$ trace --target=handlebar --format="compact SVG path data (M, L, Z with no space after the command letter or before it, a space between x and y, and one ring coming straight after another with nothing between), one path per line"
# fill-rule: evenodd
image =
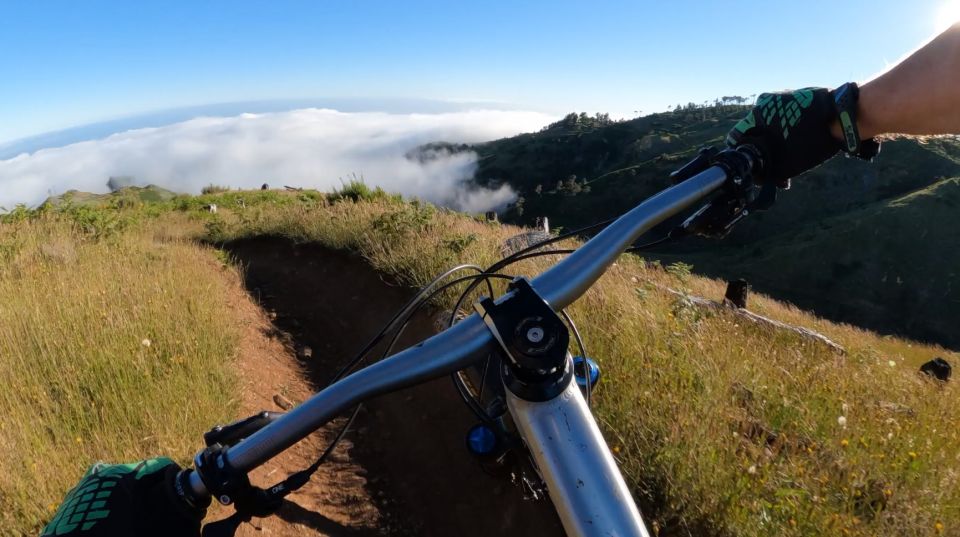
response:
M333 384L225 452L222 462L238 472L250 472L325 424L344 410L373 397L422 383L464 369L486 357L494 347L493 336L476 313L452 327L416 345L369 366ZM586 292L626 248L656 225L690 207L723 187L728 181L728 173L723 166L714 166L646 200L621 217L556 265L533 280L531 284L556 312L565 308ZM209 492L197 471L188 476L189 494L194 498L209 498ZM756 156L743 151L750 167L754 165ZM496 301L501 303L509 294Z

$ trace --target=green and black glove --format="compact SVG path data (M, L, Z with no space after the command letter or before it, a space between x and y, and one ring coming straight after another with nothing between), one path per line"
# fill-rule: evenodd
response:
M731 147L747 144L756 146L764 157L763 168L755 177L761 183L771 182L783 187L789 186L789 179L821 164L842 150L866 160L872 159L879 150L879 144L873 140L860 141L856 128L856 109L859 92L856 84L846 84L831 92L824 88L806 88L790 92L761 94L751 111L727 135L726 144ZM829 128L839 118L847 140L842 142L833 137Z
M205 514L205 508L192 509L176 494L174 482L181 467L168 458L156 458L135 463L111 465L99 463L92 466L77 485L67 495L53 518L41 533L41 537L123 537L134 536L162 537L199 536L201 520Z

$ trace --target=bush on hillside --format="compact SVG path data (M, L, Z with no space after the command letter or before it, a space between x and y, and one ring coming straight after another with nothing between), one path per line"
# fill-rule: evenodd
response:
M353 202L368 201L391 198L392 197L399 198L399 196L391 196L379 186L372 188L364 182L362 177L358 179L355 178L343 184L343 187L335 190L328 195L328 200L332 203L343 200L349 200Z
M223 186L211 184L202 188L201 193L203 195L215 194L222 193L230 191L230 187Z

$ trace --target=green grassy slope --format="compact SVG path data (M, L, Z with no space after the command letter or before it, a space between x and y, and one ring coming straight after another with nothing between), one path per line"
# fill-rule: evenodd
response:
M529 223L537 216L548 215L557 225L575 227L623 212L638 201L668 185L667 174L693 155L695 148L707 143L719 143L728 128L726 124L743 111L738 107L708 117L693 113L659 114L625 122L607 123L585 118L561 121L537 132L475 146L480 158L476 181L485 185L508 183L524 198L522 214L507 213L507 220ZM557 184L570 182L571 175L577 186Z
M830 317L873 326L887 333L909 333L921 338L960 346L960 329L957 322L960 311L960 227L955 224L960 215L960 178L944 180L896 199L878 202L842 215L814 222L789 235L781 233L738 249L729 249L723 253L704 252L665 257L669 259L683 259L711 273L740 275L777 296Z
M57 206L67 203L84 206L97 206L113 204L133 204L152 203L169 201L179 194L155 185L148 185L144 187L130 186L124 187L114 192L103 194L96 194L71 190L63 194L47 198L46 203Z
M536 216L549 216L558 226L576 227L618 215L669 184L668 175L692 157L697 149L705 145L720 145L727 131L746 112L744 107L718 107L706 109L656 114L624 122L598 123L587 118L574 123L566 120L554 124L537 133L527 134L474 146L480 157L476 181L483 185L510 184L523 198L523 213L508 212L506 219L531 224ZM935 139L924 142L908 139L887 141L876 163L868 164L852 159L837 158L795 180L793 189L781 196L782 202L763 219L764 224L745 221L737 235L746 238L772 226L783 228L811 219L839 214L876 201L893 198L929 185L941 178L960 175L960 141ZM569 181L571 174L579 186L557 185Z

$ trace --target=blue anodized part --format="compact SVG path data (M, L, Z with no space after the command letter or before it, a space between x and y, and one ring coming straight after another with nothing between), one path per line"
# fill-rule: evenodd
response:
M467 444L469 451L475 455L482 456L489 455L495 451L498 443L496 434L490 427L484 424L478 424L471 428L467 435Z
M577 384L582 388L586 388L587 375L584 375L584 369L583 364L585 359L587 365L586 370L589 376L591 389L596 385L600 377L600 369L596 362L590 358L585 358L581 356L577 356L573 358L575 377Z

